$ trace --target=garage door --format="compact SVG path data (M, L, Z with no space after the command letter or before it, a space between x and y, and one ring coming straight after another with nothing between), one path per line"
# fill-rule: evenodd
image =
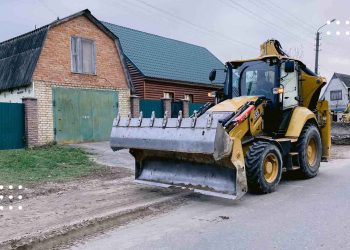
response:
M62 88L53 88L53 103L55 140L60 143L70 143L94 141L101 141L109 139L113 118L115 117L118 110L118 93L115 91L109 91L84 89Z

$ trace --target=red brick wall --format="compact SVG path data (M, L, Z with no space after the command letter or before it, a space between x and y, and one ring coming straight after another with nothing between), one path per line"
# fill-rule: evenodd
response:
M144 99L154 100L158 100L163 97L163 92L173 92L175 100L179 100L183 99L185 94L193 94L193 100L195 103L199 103L214 102L214 98L208 97L208 93L212 91L218 90L219 88L212 86L205 86L189 85L191 84L186 85L177 83L145 80Z
M38 115L37 100L34 98L24 98L21 100L23 100L25 111L25 130L26 144L28 147L32 147L38 145Z
M33 76L33 81L41 81L71 84L80 84L84 86L119 88L123 87L127 88L127 84L126 79L114 40L109 37L102 31L84 16L80 16L49 29L39 60ZM72 35L95 40L96 44L96 75L88 75L73 73L71 71L71 64L70 39Z

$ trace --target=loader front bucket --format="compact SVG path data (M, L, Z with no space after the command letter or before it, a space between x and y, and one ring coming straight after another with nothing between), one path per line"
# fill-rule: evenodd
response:
M237 171L230 159L233 144L229 136L218 120L228 115L225 113L209 113L199 117L187 118L122 118L118 117L114 120L111 135L110 145L113 150L117 150L123 148L129 148L131 153L135 158L135 178L137 182L157 186L166 187L175 186L189 189L200 193L232 199L237 198Z

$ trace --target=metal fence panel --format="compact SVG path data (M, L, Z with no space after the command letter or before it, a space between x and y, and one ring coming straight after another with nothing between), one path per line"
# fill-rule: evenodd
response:
M191 103L190 101L189 106L189 116L191 116L195 110L199 111L202 106L206 104L204 103Z
M0 103L0 150L9 149L17 149L25 147L25 132L24 109L24 104L18 103Z
M175 101L177 102L172 102L171 105L171 114L172 112L171 117L173 118L177 118L180 110L183 110L183 106L181 101Z
M153 110L154 112L155 110L155 116L159 118L164 117L163 104L161 100L145 100L141 99L140 102L140 111L144 112L143 113L143 117L148 118L150 118Z

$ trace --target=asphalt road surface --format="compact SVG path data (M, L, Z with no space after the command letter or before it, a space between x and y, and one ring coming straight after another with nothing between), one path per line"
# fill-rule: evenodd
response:
M216 249L350 249L350 148L348 147L333 160L327 163L322 163L319 175L315 178L308 180L296 180L292 178L284 178L276 192L266 195L253 195L247 194L242 200L234 202L217 198L198 195L189 197L185 203L167 213L163 213L155 217L134 221L126 225L76 244L72 249Z

